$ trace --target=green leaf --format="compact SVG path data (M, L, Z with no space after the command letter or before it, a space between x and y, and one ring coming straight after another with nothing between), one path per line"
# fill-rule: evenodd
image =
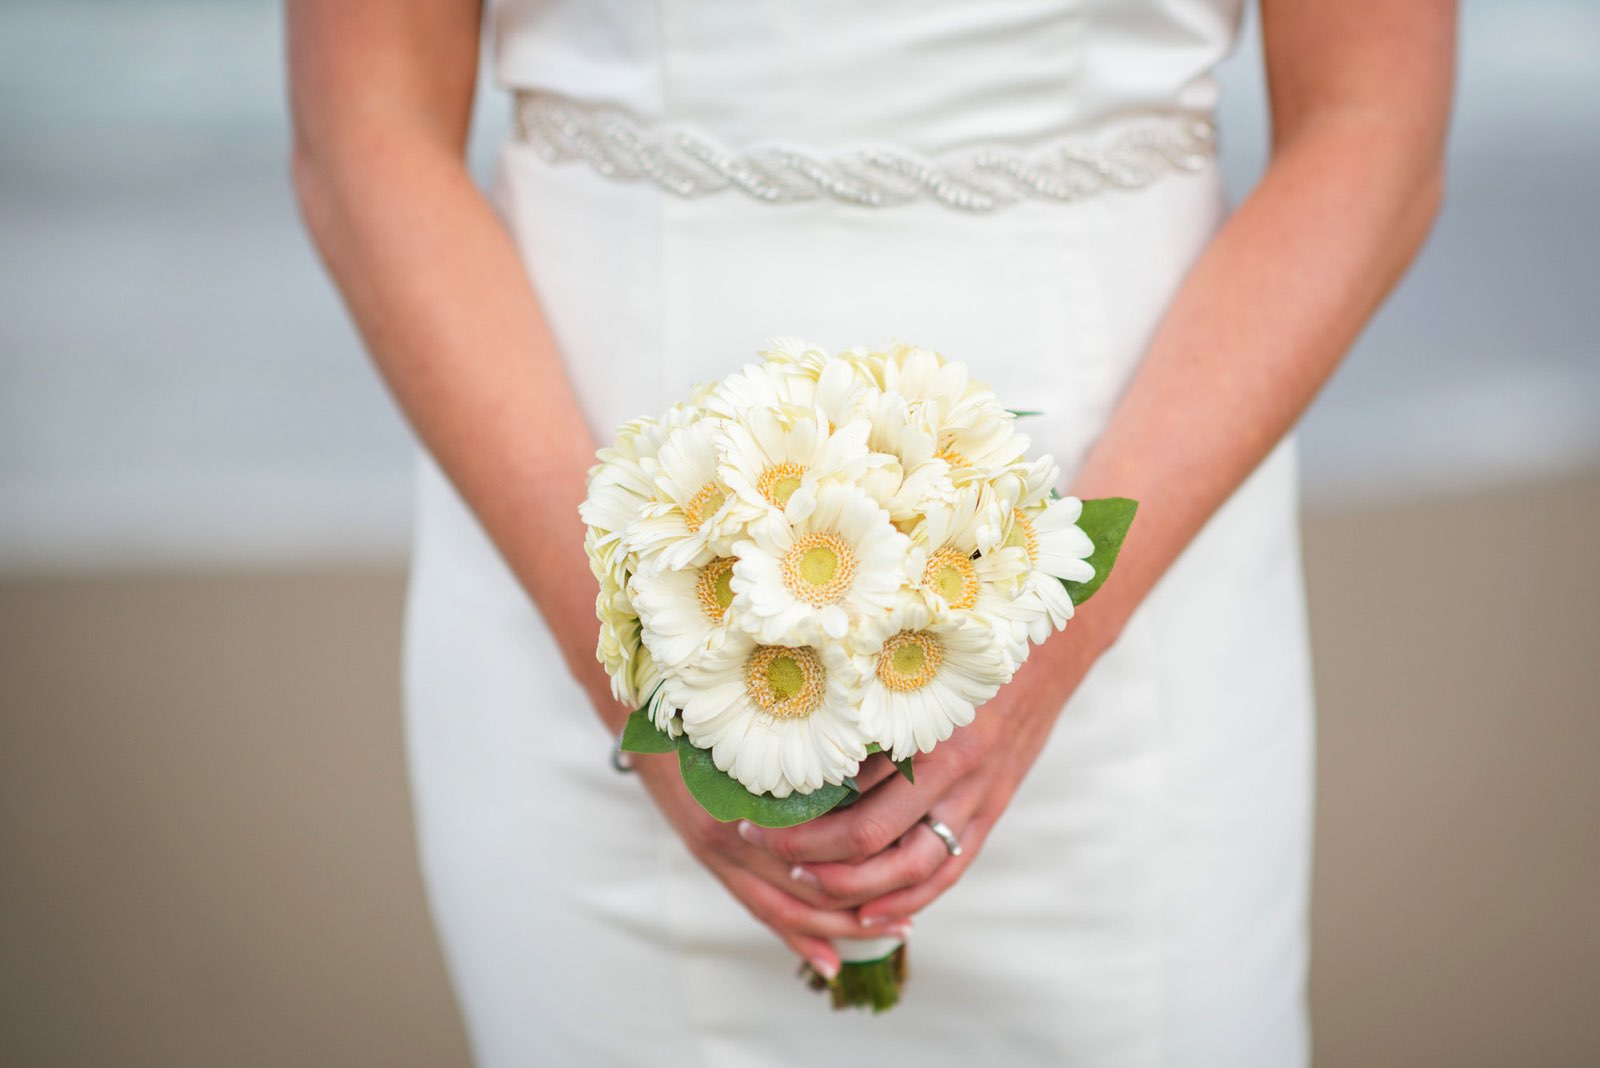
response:
M732 777L716 768L709 751L697 748L680 738L678 749L682 777L691 794L710 815L722 822L744 819L760 827L777 828L793 826L823 815L858 793L852 785L825 785L809 794L794 793L783 799L754 794Z
M1111 572L1138 507L1137 501L1125 498L1102 498L1083 501L1083 510L1078 523L1094 544L1094 551L1087 560L1095 569L1095 576L1087 582L1080 583L1062 580L1075 606L1088 600L1100 587Z
M915 784L913 765L913 757L909 756L901 760L894 762L901 775L910 783Z
M630 714L621 737L620 747L623 751L637 753L668 753L678 748L678 743L666 733L657 728L645 710L639 709Z
M894 762L901 775L909 782L914 784L913 757L909 756L902 760ZM882 748L877 742L868 743L867 750L868 754L883 752Z
M1030 410L1008 409L1009 414L1016 418L1039 416L1045 414L1040 410Z

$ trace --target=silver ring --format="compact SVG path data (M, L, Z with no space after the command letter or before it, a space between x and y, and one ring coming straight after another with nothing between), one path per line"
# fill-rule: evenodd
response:
M921 821L941 840L950 856L960 856L962 852L962 846L952 830L945 824L929 815L925 815Z
M622 737L620 733L616 738L611 753L611 763L614 770L620 773L629 773L634 770L631 756L622 749Z

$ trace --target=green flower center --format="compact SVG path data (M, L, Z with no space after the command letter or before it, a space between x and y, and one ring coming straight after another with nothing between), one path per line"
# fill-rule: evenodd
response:
M758 646L747 659L745 678L747 695L765 713L775 719L800 719L808 716L821 706L825 694L826 672L817 653L810 647Z
M714 482L708 482L696 493L684 507L686 525L691 533L697 532L706 520L714 516L721 507L726 497L725 492Z
M767 667L767 679L772 692L782 700L787 701L799 692L804 683L804 674L798 663L791 656L783 655L773 659Z
M976 605L980 584L971 558L952 546L945 546L931 555L925 568L923 584L934 591L954 609L971 609Z
M849 591L858 561L853 550L836 531L813 531L800 536L785 553L780 563L780 572L786 588L798 599L817 607L839 603Z
M1030 518L1018 511L1013 517L1013 521L1004 543L1004 547L1018 547L1023 548L1031 564L1036 561L1038 552L1038 535Z
M764 498L779 508L785 507L789 499L801 484L805 469L799 465L791 462L785 462L768 468L759 477L757 488Z
M926 660L926 655L920 645L913 643L908 643L899 646L892 652L891 661L893 670L902 675L914 675L920 672Z
M818 545L807 550L801 557L799 568L802 578L811 585L822 586L830 582L838 569L839 561L838 555L828 545Z
M928 631L901 631L886 641L878 657L876 675L880 682L889 689L900 692L910 692L924 687L937 676L943 655L943 648L937 637Z
M696 581L695 590L696 598L706 616L714 622L720 622L731 604L734 596L731 586L731 574L736 558L727 557L713 560L702 569Z

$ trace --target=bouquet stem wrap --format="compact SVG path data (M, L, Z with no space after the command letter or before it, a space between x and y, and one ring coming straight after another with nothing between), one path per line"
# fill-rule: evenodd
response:
M839 973L831 982L812 972L811 983L816 990L828 990L834 1009L869 1008L875 1013L885 1011L897 1005L907 974L907 947L903 940L896 938L867 939L836 939L833 943L842 961Z

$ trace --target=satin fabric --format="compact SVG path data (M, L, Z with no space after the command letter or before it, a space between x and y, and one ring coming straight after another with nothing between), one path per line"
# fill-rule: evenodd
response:
M434 463L421 456L406 645L407 738L423 874L475 1055L480 1064L781 1066L822 1062L1122 1066L1299 1066L1308 1059L1306 910L1312 826L1313 719L1298 543L1293 439L1278 446L1176 562L1066 707L1037 763L965 879L918 918L905 1002L885 1017L833 1013L794 979L794 959L690 857L634 779L610 769L608 739L567 674L547 626ZM769 334L792 333L835 348L898 337L967 361L1011 405L1044 411L1027 425L1037 450L1054 453L1070 479L1127 385L1168 301L1225 214L1215 167L1071 204L1030 201L979 217L927 202L874 210L821 201L775 207L729 193L690 201L543 158L512 142L501 155L494 192L570 370L584 415L599 439L737 367ZM769 131L829 144L864 138L934 150L974 137L1030 137L1140 104L1193 105L1215 93L1207 72L1231 39L1234 5L1187 0L1116 3L800 3L519 0L499 8L497 52L504 80L695 122L731 141Z

